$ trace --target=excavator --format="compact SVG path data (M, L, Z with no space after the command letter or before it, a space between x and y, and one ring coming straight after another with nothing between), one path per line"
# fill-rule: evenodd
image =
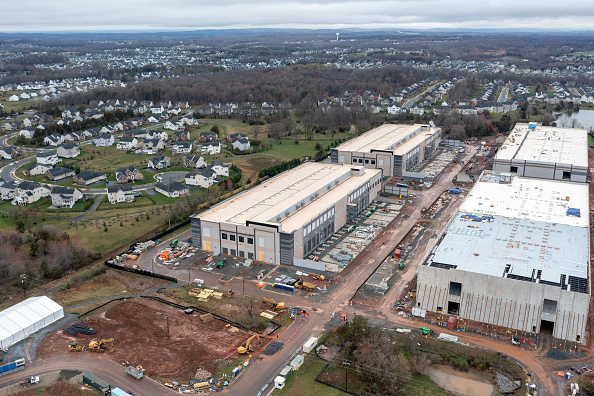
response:
M89 344L88 349L91 351L100 352L104 352L106 347L106 343L111 343L113 349L114 338L109 338L111 339L103 339L99 341L92 340Z
M274 299L263 297L262 296L262 301L264 302L268 302L272 303L272 308L275 309L284 309L285 307L285 303L283 302L279 302L277 303Z
M85 346L81 346L77 345L78 344L74 342L69 344L68 349L70 351L77 352L81 352L85 350Z
M239 347L238 346L237 352L241 354L245 354L251 352L252 350L250 347L250 343L254 338L260 339L257 333L254 333L246 342L246 343Z

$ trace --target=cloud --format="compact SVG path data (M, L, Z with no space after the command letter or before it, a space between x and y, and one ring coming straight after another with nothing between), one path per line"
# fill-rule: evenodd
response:
M426 0L365 1L361 0L328 1L316 0L243 0L221 0L217 1L191 0L129 0L121 1L109 0L84 2L72 0L55 1L25 0L20 2L13 1L3 5L1 31L119 30L135 30L229 28L269 27L280 28L338 28L342 27L381 28L523 28L590 29L594 11L594 3L581 0L570 0L562 2L549 0L506 0L492 1Z

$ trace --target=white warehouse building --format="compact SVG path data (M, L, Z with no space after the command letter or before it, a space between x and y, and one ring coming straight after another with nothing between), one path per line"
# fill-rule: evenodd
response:
M332 163L345 164L383 169L383 176L403 176L435 152L443 137L441 128L430 125L416 124L412 125L398 124L384 124L342 144L336 148L332 148L330 158Z
M493 170L498 171L516 173L520 176L555 180L563 180L575 182L586 182L588 166L588 153L587 133L585 129L563 128L544 126L535 123L525 124L516 124L494 158Z
M0 312L0 348L6 349L24 339L30 335L65 316L62 307L46 296L39 297L33 297Z
M314 262L305 259L337 230L354 218L375 199L381 188L382 170L356 166L307 162L295 168L280 174L254 188L239 194L222 202L201 214L192 216L192 236L194 246L200 249L277 264L290 265L306 268Z
M429 253L426 260L418 269L417 309L456 316L460 318L527 332L547 332L557 338L582 343L585 338L590 298L589 196L587 184L521 177L515 174L492 171L484 171Z

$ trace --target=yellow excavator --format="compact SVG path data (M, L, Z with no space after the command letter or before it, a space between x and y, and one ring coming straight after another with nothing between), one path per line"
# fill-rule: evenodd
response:
M77 352L81 352L85 350L85 346L81 346L77 345L78 344L74 342L69 344L68 349L70 351Z
M285 307L285 303L283 302L279 302L277 303L274 299L263 297L262 296L262 301L264 302L268 302L272 303L272 308L275 309L284 309Z
M256 333L250 337L246 342L246 343L239 347L238 346L237 352L241 354L243 354L251 352L252 350L250 347L250 343L254 338L260 339L257 333Z
M106 343L111 343L113 349L114 338L109 338L111 339L103 339L99 341L92 340L89 344L88 349L91 351L100 352L104 352L106 347Z

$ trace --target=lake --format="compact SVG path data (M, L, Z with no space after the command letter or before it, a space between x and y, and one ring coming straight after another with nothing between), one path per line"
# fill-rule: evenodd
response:
M577 127L588 129L594 129L594 110L581 110L578 112L574 112L569 115L566 113L558 115L556 122L558 127L571 127L574 118L577 122L576 128Z

